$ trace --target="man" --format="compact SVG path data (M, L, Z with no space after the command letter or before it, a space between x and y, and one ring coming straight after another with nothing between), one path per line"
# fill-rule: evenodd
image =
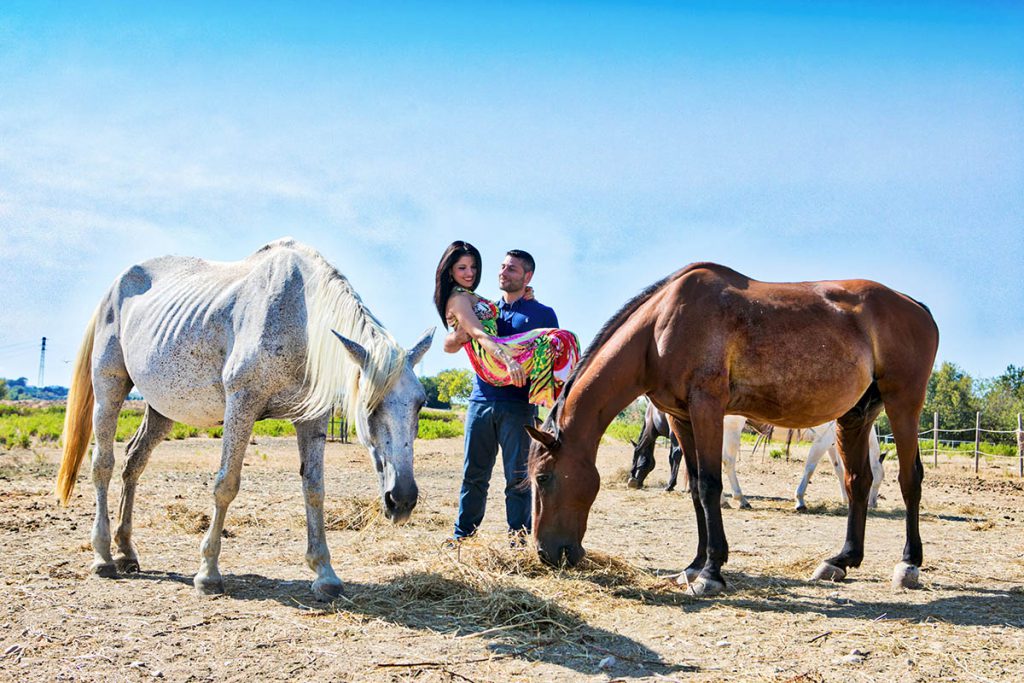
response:
M524 428L535 424L537 408L528 402L529 385L496 387L476 376L466 416L464 472L460 495L458 516L454 529L454 538L456 542L475 533L483 520L490 479L499 447L501 451L506 485L505 490L506 516L510 533L529 533L531 526L531 492L522 485L526 477L530 438ZM534 258L525 251L514 249L507 253L498 273L499 288L503 293L498 305L497 333L502 337L539 328L558 328L557 317L552 309L524 296L535 270ZM444 350L455 354L469 338L465 332L455 330L445 339Z

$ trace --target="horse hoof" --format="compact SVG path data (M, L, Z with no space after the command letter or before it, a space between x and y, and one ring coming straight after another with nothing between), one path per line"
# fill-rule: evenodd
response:
M140 566L137 558L129 557L119 557L115 559L115 565L118 572L126 574L136 573L140 573Z
M197 592L201 595L211 596L224 594L225 591L223 581L220 577L215 578L203 577L197 575L194 579L194 585Z
M892 582L893 589L902 589L900 588L913 589L920 588L920 580L919 582L920 571L918 567L904 562L900 562L896 566L893 573Z
M118 578L118 573L115 564L111 562L94 562L91 568L92 575L102 578Z
M665 488L666 493L667 492L671 492L675 490L675 485L670 485Z
M720 594L725 591L725 584L716 580L697 576L697 579L686 584L685 590L686 594L695 597L708 597Z
M752 509L752 507L748 500L744 498L742 498L739 505L740 509Z
M638 489L642 488L642 484L636 479L632 477L630 477L627 482L627 487L630 489Z
M339 598L342 594L342 582L336 579L330 580L322 580L318 579L312 583L311 587L315 599L322 602L329 602Z
M720 504L721 509L731 509L731 507L727 500L722 500Z
M808 508L807 507L804 503L798 503L795 507L795 511L798 512L807 512Z
M811 581L830 581L835 582L840 581L846 577L846 570L840 567L831 564L827 562L822 562L811 577Z

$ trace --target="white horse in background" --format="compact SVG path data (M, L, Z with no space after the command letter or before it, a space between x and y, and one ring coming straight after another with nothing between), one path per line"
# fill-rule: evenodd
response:
M633 442L634 452L628 484L629 488L642 488L646 477L654 467L653 451L658 435L670 438L670 478L667 490L671 491L675 486L682 454L679 445L672 434L663 413L649 403L645 416L645 424L637 441ZM824 454L828 451L838 480L843 505L848 503L845 482L845 471L836 449L836 422L832 421L803 431L811 433L812 441L802 478L796 490L795 497L797 511L807 510L803 497L812 475ZM742 433L748 418L736 415L725 415L723 423L723 442L722 465L732 487L732 497L741 509L749 509L751 505L742 491L736 472L736 463L739 457ZM881 453L876 431L873 425L869 437L869 460L873 477L868 504L870 508L876 508L879 489L884 479L884 471L881 461ZM723 487L721 502L722 508L729 508ZM684 476L681 491L689 491L688 478Z
M323 457L330 407L339 397L377 472L384 514L395 523L409 518L419 495L413 472L413 443L425 394L412 369L431 345L433 330L428 330L410 351L403 350L371 313L345 278L312 249L287 238L269 244L243 261L227 263L172 256L154 259L132 267L119 276L100 303L89 324L76 361L66 415L63 456L57 484L58 498L67 505L93 430L97 438L91 461L97 509L92 535L94 574L106 577L139 570L138 556L132 542L132 512L137 482L151 454L177 421L201 427L223 424L222 460L215 482L213 519L201 545L201 562L193 584L203 594L224 592L218 560L226 511L239 489L243 459L255 421L267 418L289 418L296 427L307 522L307 563L317 575L311 586L316 599L329 600L341 595L342 584L331 567L323 520ZM118 555L112 556L107 494L114 463L113 445L119 411L133 385L148 403L144 419L126 448L118 526L114 538Z
M812 442L808 455L803 476L795 492L795 510L802 511L807 509L804 500L804 494L811 477L823 455L828 452L838 481L843 504L848 504L848 499L845 483L845 470L836 448L836 423L833 421L804 431L811 432ZM873 476L872 485L869 493L868 508L876 509L880 486L884 479L884 468L882 464L882 457L876 429L872 424L869 437L869 460Z

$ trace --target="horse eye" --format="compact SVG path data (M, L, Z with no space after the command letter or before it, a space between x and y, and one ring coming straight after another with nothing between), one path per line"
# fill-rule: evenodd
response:
M536 480L539 485L545 485L552 480L552 475L549 473L540 473L536 475Z

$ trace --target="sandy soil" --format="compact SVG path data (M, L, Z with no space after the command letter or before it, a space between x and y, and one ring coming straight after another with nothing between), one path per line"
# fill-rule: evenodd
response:
M920 591L894 591L888 582L903 545L902 507L893 466L889 466L879 509L870 515L865 563L840 584L815 585L805 580L818 561L839 548L846 526L834 476L822 466L808 492L811 513L795 514L789 497L803 466L744 454L738 470L754 509L725 512L732 557L725 570L730 592L716 599L687 598L661 578L680 571L692 559L696 538L689 496L652 489L632 491L622 484L629 446L610 441L598 454L603 480L585 544L608 568L579 572L538 571L530 553L509 548L502 532L501 482L494 480L485 530L459 554L441 548L454 516L461 458L460 440L418 442L416 461L422 499L411 524L393 528L374 513L376 484L365 451L356 445L328 444L329 541L346 596L330 604L316 603L310 594L297 449L291 439L261 440L249 448L241 493L230 510L221 561L228 594L215 598L200 598L190 585L220 450L216 439L167 442L156 451L140 486L135 531L142 573L114 580L89 576L93 486L84 475L69 508L58 508L49 496L59 454L55 449L0 452L0 680L180 681L349 680L694 680L856 681L1024 680L1024 483L1005 468L974 473L951 465L926 473L922 525L926 559ZM664 480L665 448L659 448L660 463L649 484ZM121 490L115 475L112 501Z

